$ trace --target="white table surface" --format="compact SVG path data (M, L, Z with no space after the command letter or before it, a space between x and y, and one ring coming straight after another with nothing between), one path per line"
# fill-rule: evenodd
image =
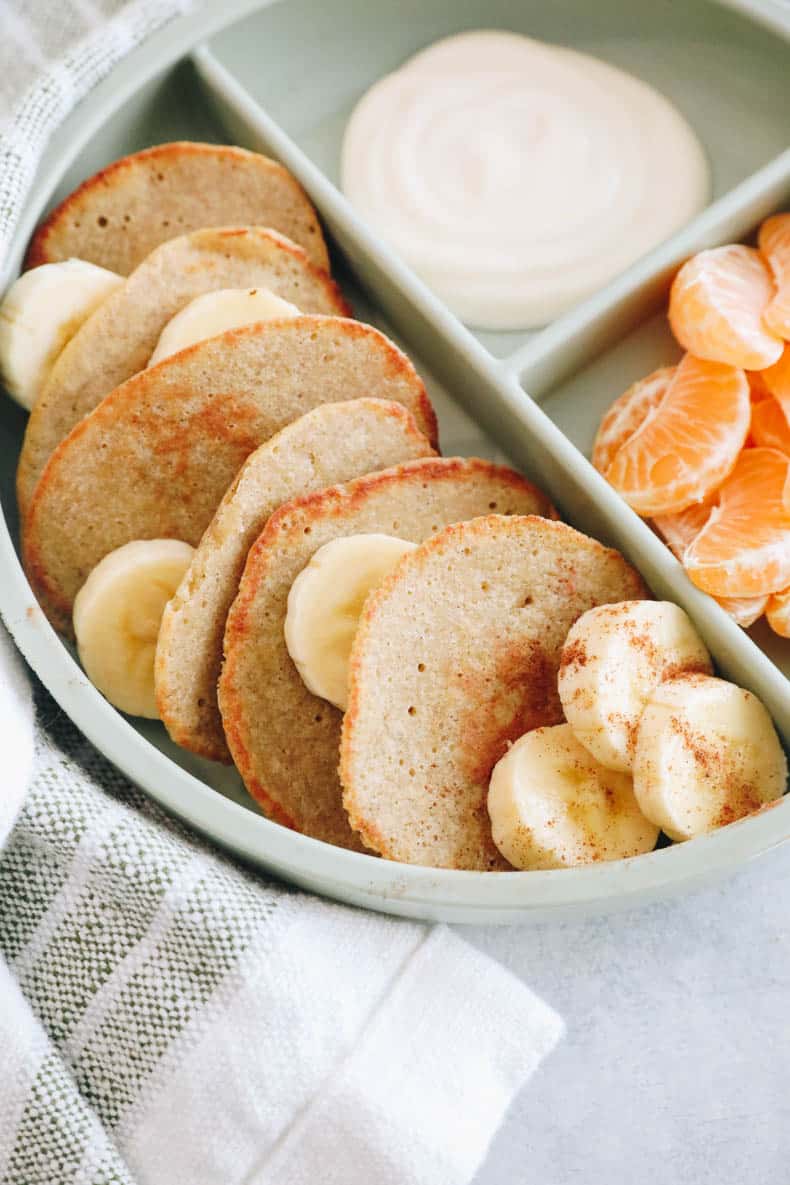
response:
M474 1185L693 1185L784 1185L790 1181L790 844L757 861L718 886L641 909L575 922L503 928L462 927L463 936L510 968L564 1016L568 1034L518 1097Z

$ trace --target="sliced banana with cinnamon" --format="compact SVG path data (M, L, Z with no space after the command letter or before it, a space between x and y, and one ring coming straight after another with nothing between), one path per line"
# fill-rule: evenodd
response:
M672 602L643 600L596 606L584 613L570 629L562 652L558 688L565 715L577 738L605 767L628 772L632 767L635 741L640 718L651 692L665 678L688 671L710 673L712 669L709 653L685 612Z
M754 694L722 679L692 674L665 681L651 694L640 721L636 742L633 771L635 796L644 815L674 840L688 840L740 819L783 795L787 781L787 760L767 710Z
M497 763L491 777L487 801L494 842L504 857L518 869L553 869L635 856L653 850L660 830L643 815L636 800L629 774L604 768L575 737L569 724L538 728L522 736Z

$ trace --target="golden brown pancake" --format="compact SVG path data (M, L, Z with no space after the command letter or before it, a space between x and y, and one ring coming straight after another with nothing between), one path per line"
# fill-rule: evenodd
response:
M269 226L303 247L314 264L328 271L329 260L317 216L301 186L283 166L265 156L236 147L183 141L158 145L116 161L83 182L52 211L33 236L24 266L28 268L77 256L126 276L161 242L205 227L243 225Z
M486 805L490 771L512 742L529 730L563 721L557 678L562 647L571 624L586 610L598 604L643 598L649 594L637 572L620 555L566 525L541 518L491 515L449 527L406 556L366 602L352 649L349 706L343 721L340 765L345 809L364 842L386 858L412 864L461 869L492 870L509 866L493 844Z

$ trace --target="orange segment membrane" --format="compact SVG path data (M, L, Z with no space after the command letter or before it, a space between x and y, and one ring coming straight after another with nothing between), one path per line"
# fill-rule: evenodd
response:
M594 467L605 475L618 450L641 426L647 416L662 400L677 367L665 367L657 370L646 377L632 384L610 407L601 422L595 440L591 459Z
M755 597L743 598L714 598L722 608L741 628L746 629L753 625L765 612L770 599L764 595Z

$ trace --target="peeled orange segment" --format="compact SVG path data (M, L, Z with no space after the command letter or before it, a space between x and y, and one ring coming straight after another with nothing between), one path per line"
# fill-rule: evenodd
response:
M649 413L661 402L677 367L665 367L632 384L610 407L599 425L592 452L592 464L600 472L605 475L619 448L639 429Z
M743 451L730 475L720 488L718 505L713 509L706 525L685 551L684 564L691 579L700 588L716 597L749 598L774 593L790 586L790 515L785 508L783 497L790 466L790 458L777 450L766 448L751 448Z
M684 348L700 358L759 371L773 363L780 357L783 346L781 338L763 323L763 313L775 296L775 285L768 265L756 249L736 244L703 251L686 262L676 276L670 291L669 320L674 335Z
M703 500L716 489L732 469L746 438L750 422L749 386L743 370L685 355L675 371L663 399L647 416L638 430L620 447L606 473L607 479L637 513L646 516L675 513Z
M758 247L768 263L772 273L776 288L776 293L765 309L763 315L766 326L773 332L786 339L790 338L790 214L785 213L773 216L765 220L760 228L758 236Z
M772 595L768 600L766 615L768 623L772 630L781 637L790 638L790 587L781 592Z
M653 521L654 526L678 560L682 562L687 549L705 526L718 499L715 494L704 501L676 514L657 516ZM742 628L748 628L765 612L768 596L760 596L751 598L715 598L727 614Z
M755 623L763 614L770 600L767 595L754 597L742 598L714 598L722 608L741 628L746 629Z
M776 449L790 456L790 426L781 405L774 397L752 405L750 437L753 444L758 447L766 447Z
M750 397L753 404L771 397L771 392L764 378L764 372L758 371L748 371L747 374L750 390Z
M694 504L685 510L674 514L658 515L653 520L653 524L677 559L682 562L686 550L707 523L715 501L715 494L702 502Z
M776 363L761 372L764 383L770 392L783 408L786 416L790 416L790 345L785 347L784 351Z

